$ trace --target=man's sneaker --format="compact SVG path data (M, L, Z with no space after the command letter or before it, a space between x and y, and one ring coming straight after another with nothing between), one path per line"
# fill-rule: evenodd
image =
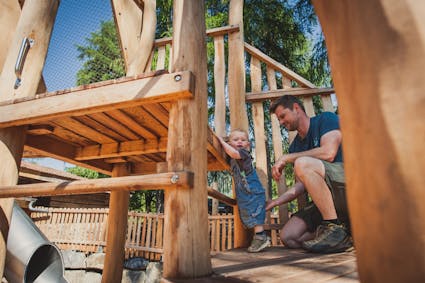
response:
M254 235L254 237L252 241L250 246L248 247L247 251L253 253L259 252L266 248L266 247L270 246L270 238L265 235Z
M318 253L332 253L341 252L346 250L352 247L352 242L351 238L346 229L343 225L338 225L331 222L323 221L316 231L316 237L312 240L302 242L303 248L311 252Z

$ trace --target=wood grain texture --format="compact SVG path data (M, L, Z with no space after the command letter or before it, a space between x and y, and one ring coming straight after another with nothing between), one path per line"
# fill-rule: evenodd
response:
M361 282L425 282L425 237L425 207L423 203L425 197L423 169L425 165L425 156L423 152L425 137L425 126L422 113L425 106L425 81L422 76L425 63L425 5L423 1L340 1L336 0L326 1L317 0L313 2L324 31L335 87L338 94L339 109L343 136L344 160L346 172L348 204L358 259L359 274Z

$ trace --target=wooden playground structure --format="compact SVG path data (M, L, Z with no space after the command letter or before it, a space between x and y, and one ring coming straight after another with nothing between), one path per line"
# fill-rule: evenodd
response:
M245 42L243 34L243 0L229 0L229 26L206 31L203 0L175 0L173 8L173 37L155 40L156 0L111 0L126 68L126 77L47 93L42 72L59 0L0 0L0 28L3 38L0 44L0 152L0 203L1 207L0 272L4 265L8 227L14 197L80 194L111 191L105 265L101 282L121 282L128 208L129 190L163 189L165 193L165 209L163 255L163 278L195 278L209 275L212 271L208 233L207 194L224 199L220 194L207 190L207 170L228 170L228 163L215 135L225 135L225 66L224 37L228 44L227 78L231 128L249 129L245 103L251 103L254 121L256 163L262 182L267 182L263 102L285 94L302 96L309 115L315 115L311 96L320 95L324 109L333 111L330 95L335 90L319 88ZM347 179L347 191L360 281L365 282L425 282L425 208L422 203L425 198L423 167L425 163L423 148L425 133L421 110L425 107L423 69L425 65L425 8L419 1L402 2L375 0L344 1L338 0L315 0L314 4L325 34L341 118ZM111 175L109 179L83 180L58 184L17 185L19 165L26 151L55 158ZM207 125L207 57L205 45L205 35L213 37L215 49L214 71L216 99L214 132ZM234 246L239 247L246 245L248 238L236 214ZM276 156L281 155L282 141L278 123L273 119L273 144ZM251 93L245 93L245 55L250 57ZM269 91L263 91L261 79L262 64L266 66ZM156 69L152 70L152 52L158 54ZM166 49L170 51L168 69L164 67ZM277 89L276 78L282 79L282 89Z

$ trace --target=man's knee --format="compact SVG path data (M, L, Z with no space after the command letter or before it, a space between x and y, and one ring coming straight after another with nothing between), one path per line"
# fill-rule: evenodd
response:
M324 166L321 160L311 157L300 157L295 160L294 165L294 172L296 177L302 180L303 176L307 176L313 173L317 173L321 175L324 175Z

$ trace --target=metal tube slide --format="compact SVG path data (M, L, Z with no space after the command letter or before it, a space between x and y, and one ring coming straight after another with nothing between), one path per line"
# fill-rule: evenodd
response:
M12 216L7 243L7 251L5 267L5 277L9 283L25 283L29 282L40 283L66 283L64 276L64 269L62 256L58 248L46 238L24 211L15 203L13 209Z

